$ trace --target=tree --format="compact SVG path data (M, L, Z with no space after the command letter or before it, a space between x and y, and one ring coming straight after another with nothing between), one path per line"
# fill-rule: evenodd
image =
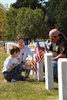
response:
M1 3L0 6L0 39L1 37L4 42L4 40L5 28L5 10L3 5Z
M8 40L14 40L16 36L16 31L17 21L16 23L17 18L17 14L18 10L12 7L10 7L10 8L6 13L6 29L5 27L6 31L6 34L5 34L8 38Z
M37 38L41 39L41 38L45 39L48 35L47 32L48 34L49 28L47 25L47 22L48 18L46 15L45 18L43 17L44 13L42 10L37 8L34 10L29 7L30 8L24 8L26 7L17 9L16 8L10 7L10 8L6 13L6 34L5 34L8 38L8 40L15 40L16 36L16 35L21 34L22 34L25 39L37 39Z
M36 9L36 7L39 8L41 8L41 5L38 0L17 0L15 3L11 4L11 6L18 9L19 8L26 7L30 7L32 9Z
M43 12L41 9L37 9L33 10L29 8L23 8L19 9L19 10L17 18L18 20L17 19L18 23L17 21L18 24L16 29L17 31L17 35L18 33L23 34L23 37L26 38L36 39L37 38L45 38L48 31L47 28L47 23L46 25L47 20L46 22L45 19L43 16L44 13Z
M67 36L67 0L61 0L60 5L57 5L56 10L56 24L55 25L57 28L58 29L63 33L64 33L65 36Z
M45 18L45 0L17 0L15 3L11 4L11 6L18 9L23 7L27 8L25 7L29 7L34 10L34 9L39 8L43 10L44 14L43 18L44 16Z
M56 17L55 19L56 13L56 8L57 4L60 5L60 0L48 0L48 2L45 2L46 13L49 19L48 21L48 25L52 28L54 28L56 23Z
M44 4L46 4L45 9L46 7L46 14L48 17L48 24L52 30L52 28L57 28L58 29L62 32L67 36L67 23L66 25L67 19L67 0L47 0L49 1Z

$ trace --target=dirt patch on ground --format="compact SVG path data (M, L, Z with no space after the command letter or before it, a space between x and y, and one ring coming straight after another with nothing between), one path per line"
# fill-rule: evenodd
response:
M4 50L4 47L0 47L0 50Z

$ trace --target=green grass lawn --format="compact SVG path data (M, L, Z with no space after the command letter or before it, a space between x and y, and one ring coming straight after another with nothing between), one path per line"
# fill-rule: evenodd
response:
M3 76L1 72L3 65L4 60L5 60L8 55L9 54L6 54L2 48L1 46L0 49L0 100L58 100L58 84L54 82L54 89L52 90L47 90L45 87L45 82L40 82L36 80L35 81L32 75L30 75L30 77L27 81L19 82L14 83L4 82L4 80Z

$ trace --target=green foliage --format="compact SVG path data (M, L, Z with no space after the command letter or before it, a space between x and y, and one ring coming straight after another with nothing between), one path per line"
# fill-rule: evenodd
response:
M22 33L25 39L26 38L33 38L34 39L39 38L43 38L45 34L47 31L47 29L45 33L45 30L47 25L45 25L45 18L43 16L44 14L42 10L41 9L37 9L33 10L29 8L23 8L21 9L20 9L17 17L18 21L17 23L18 23L17 29L15 30L17 30L17 34L20 33Z
M67 0L62 0L62 4L60 1L60 5L57 5L56 10L56 22L55 26L62 32L67 36L67 22L66 24L67 20Z
M8 38L9 41L9 39L14 40L15 39L17 34L22 34L25 39L29 39L44 38L46 36L47 36L48 31L47 20L48 20L47 15L44 19L43 15L44 17L44 14L42 10L37 8L34 10L29 7L30 8L22 8L16 9L12 7L10 7L10 8L6 13L6 34Z
M66 24L67 20L67 0L48 0L48 2L47 2L45 7L46 9L46 14L48 17L48 24L52 30L52 28L57 28L58 29L62 32L67 36L67 22Z
M19 9L17 8L28 7L30 6L31 9L36 9L36 7L41 8L41 5L38 0L18 0L13 4L12 5L13 7Z
M0 36L4 41L4 37L5 29L4 31L5 23L5 10L2 4L0 4Z
M11 4L11 6L18 9L23 7L28 8L29 7L34 10L34 9L39 8L43 10L44 14L45 17L45 9L44 4L44 0L17 0L15 3Z
M46 4L46 13L49 19L48 21L48 25L54 27L55 21L55 9L57 2L57 0L56 1L54 0L49 0Z
M59 29L62 32L67 36L67 23L66 25L67 19L67 0L48 0L46 3L46 0L17 0L17 1L9 7L11 8L6 10L8 11L3 10L3 6L1 4L0 7L0 16L1 14L0 19L0 35L1 33L3 37L8 37L8 40L14 40L17 34L19 34L19 33L23 35L25 39L30 39L35 38L33 39L40 38L38 39L42 38L45 39L43 38L48 38L48 31L49 33L50 29L55 28ZM6 20L5 19L5 11L6 13ZM4 30L4 26L5 26L7 27L5 29ZM5 20L6 22L6 25L5 24ZM6 32L5 34L5 30L6 29ZM45 2L45 6L44 4ZM39 8L41 9L38 9Z
M6 31L6 34L5 34L8 38L9 41L10 39L13 40L15 39L16 33L16 29L17 23L16 22L17 18L17 14L18 10L13 8L12 6L6 13L6 29L5 27Z

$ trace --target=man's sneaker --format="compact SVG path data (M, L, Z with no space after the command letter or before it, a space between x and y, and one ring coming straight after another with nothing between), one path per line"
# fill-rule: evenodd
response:
M11 78L11 82L16 82L18 80L12 79Z

